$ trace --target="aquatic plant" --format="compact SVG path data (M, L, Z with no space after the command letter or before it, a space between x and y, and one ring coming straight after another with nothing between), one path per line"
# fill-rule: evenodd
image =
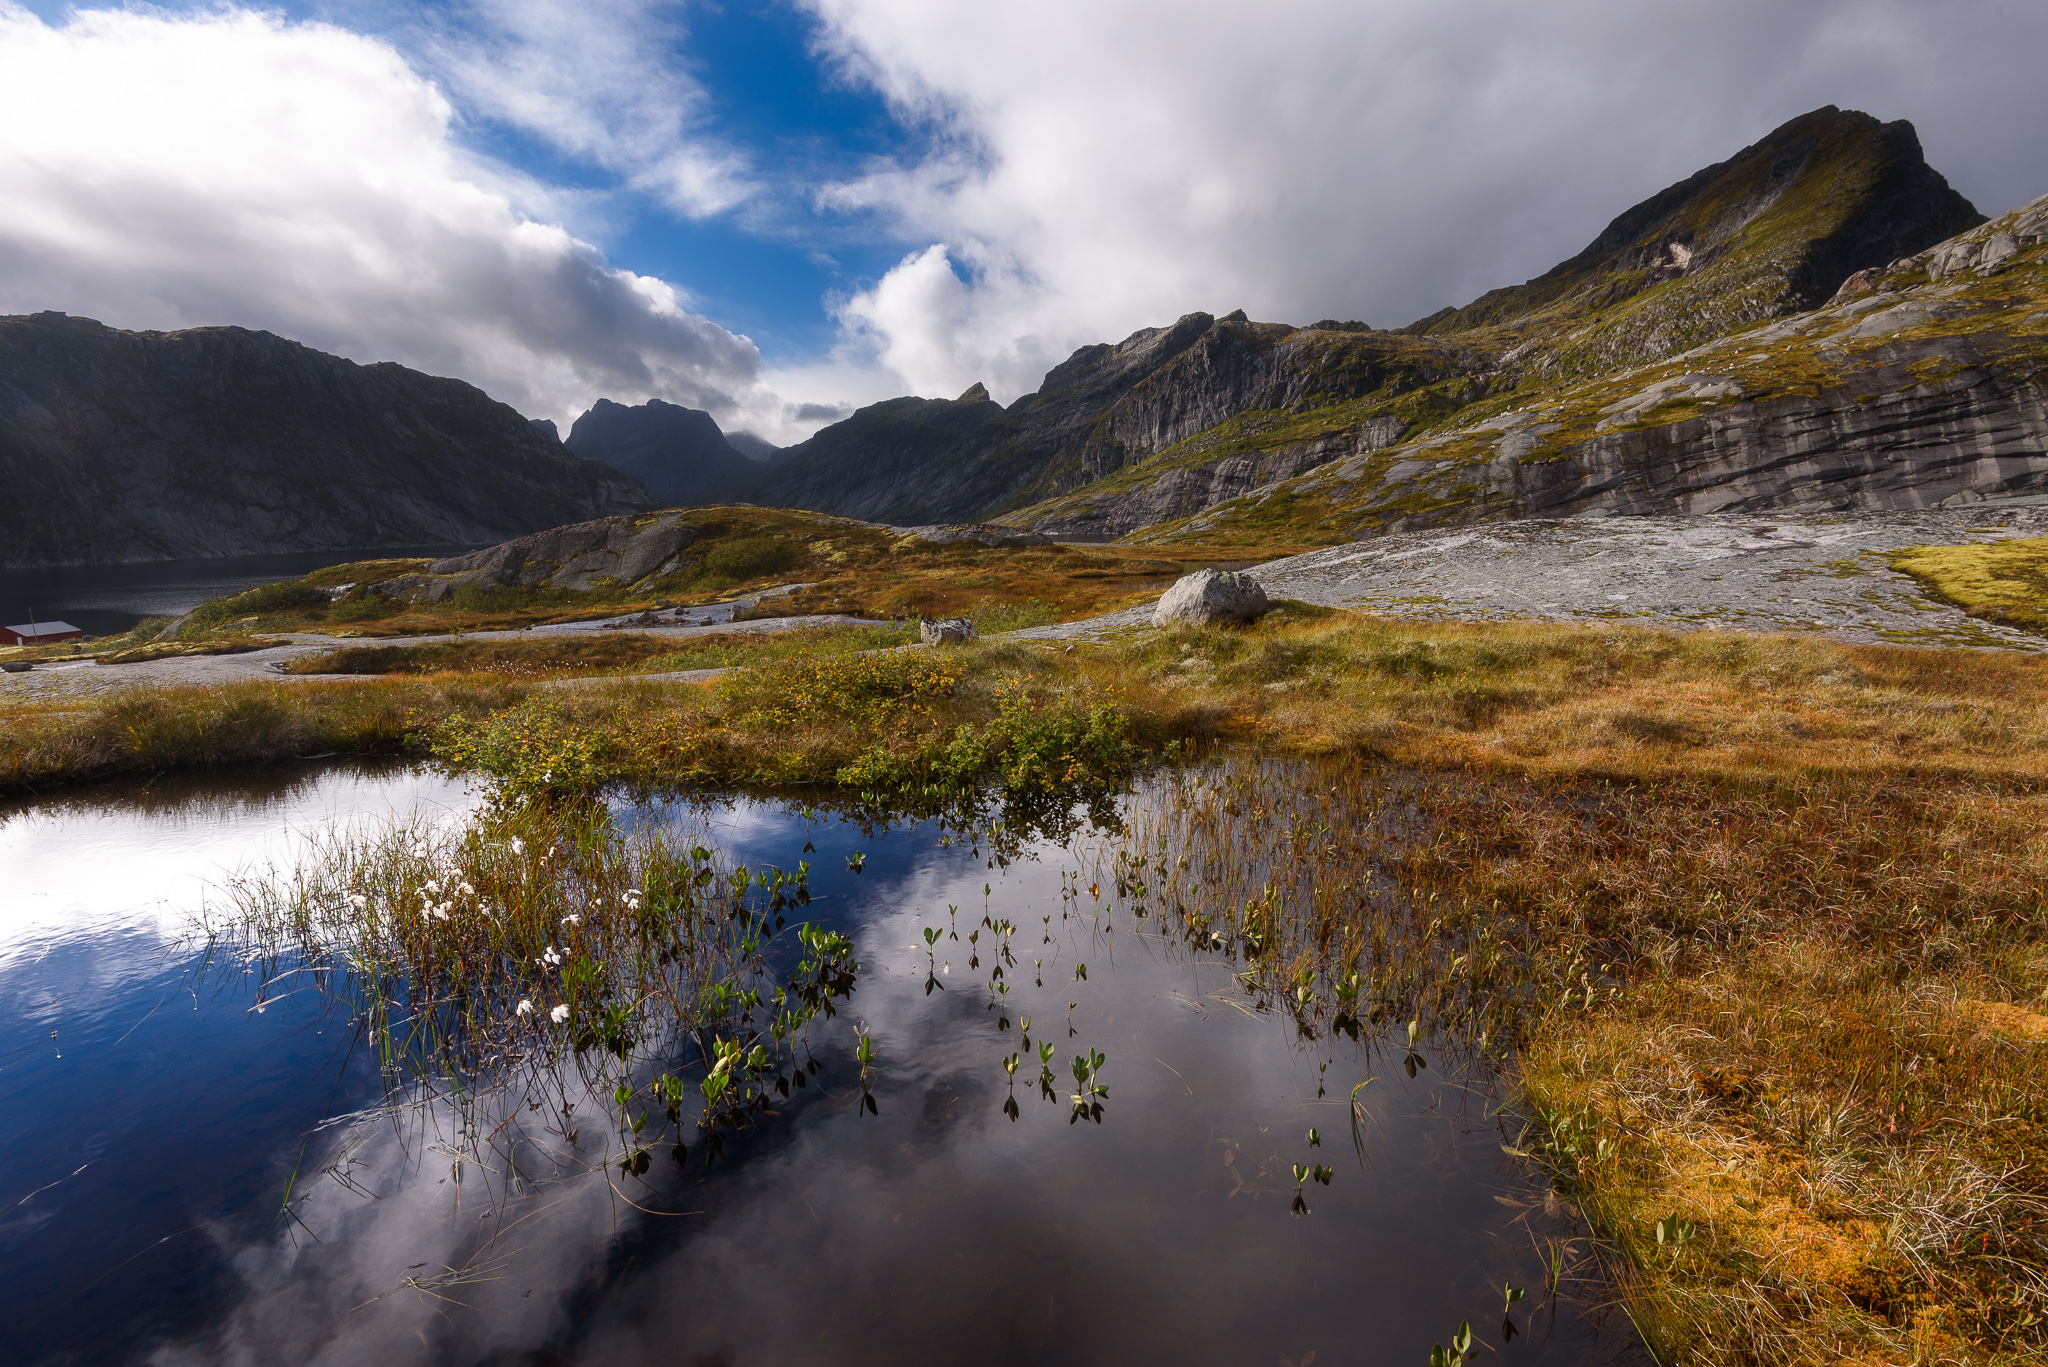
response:
M789 869L724 862L687 827L649 823L628 827L594 804L504 801L487 805L466 826L444 831L414 820L375 834L331 835L289 872L234 880L202 925L220 962L248 965L257 976L259 1002L307 991L333 1002L380 1065L391 1107L453 1115L453 1151L493 1172L518 1174L528 1149L574 1154L586 1140L578 1108L606 1111L607 1150L620 1177L643 1177L662 1130L678 1163L698 1148L708 1163L723 1152L722 1133L746 1128L775 1092L786 1097L819 1071L810 1043L815 1024L832 1019L855 990L860 967L849 937L797 916L810 900L807 863ZM862 1025L853 1043L862 1109L877 1114L875 1043Z

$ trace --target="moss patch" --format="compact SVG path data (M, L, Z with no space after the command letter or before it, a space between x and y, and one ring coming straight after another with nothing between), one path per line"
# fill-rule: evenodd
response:
M1894 553L1888 558L1892 567L1915 578L1933 594L1978 617L2034 631L2048 630L2048 538L2009 538L1988 543L1914 547Z

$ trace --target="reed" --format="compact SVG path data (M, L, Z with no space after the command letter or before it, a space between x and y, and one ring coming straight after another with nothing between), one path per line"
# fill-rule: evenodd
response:
M1422 775L1354 761L1290 762L1239 755L1172 777L1137 803L1111 865L1118 900L1192 951L1241 961L1240 979L1261 1006L1294 1014L1304 1035L1407 1033L1407 1065L1425 1064L1417 1041L1474 1049L1519 1078L1520 1152L1588 1222L1616 1291L1660 1359L1708 1362L2036 1361L2048 1342L2048 1063L2037 1040L2048 1037L2048 913L2044 799L2028 784L1850 780L1817 774L1767 782L1698 778L1643 784L1475 773Z
M813 1023L834 1017L860 971L849 940L799 919L808 899L808 865L750 867L724 860L686 820L624 825L600 804L513 801L502 796L452 832L418 821L327 838L292 868L234 880L197 926L217 967L257 977L257 1011L302 993L345 1015L353 1038L376 1058L391 1111L439 1111L450 1117L443 1148L489 1172L532 1172L535 1152L615 1166L623 1178L646 1174L653 1150L666 1146L676 1162L721 1148L720 1131L744 1127L774 1088L786 1096L819 1069L809 1045Z

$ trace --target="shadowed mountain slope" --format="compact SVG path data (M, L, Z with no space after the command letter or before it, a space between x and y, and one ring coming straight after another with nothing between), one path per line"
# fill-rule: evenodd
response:
M566 445L579 456L603 462L641 482L662 504L679 505L710 503L727 487L757 475L761 465L751 457L762 447L771 458L776 449L745 433L740 436L753 449L743 450L723 433L709 413L653 399L634 407L600 399L574 423Z
M638 483L600 463L579 459L510 407L459 380L431 377L392 363L360 365L263 332L219 326L167 333L119 331L88 319L46 313L0 318L0 564L130 561L493 541L526 531L649 506L648 494Z

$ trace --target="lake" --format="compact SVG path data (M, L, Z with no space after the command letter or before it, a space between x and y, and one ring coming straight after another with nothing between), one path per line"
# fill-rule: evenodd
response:
M428 1099L393 1106L354 1021L309 981L281 982L188 936L192 915L239 877L290 866L329 832L372 831L396 817L455 830L477 809L477 794L432 769L340 765L112 789L1 809L0 1098L13 1122L0 1133L0 1281L14 1310L0 1360L27 1363L1100 1363L1413 1364L1468 1319L1498 1363L1553 1364L1637 1361L1625 1319L1598 1311L1599 1283L1572 1278L1548 1295L1544 1259L1576 1230L1514 1157L1503 1083L1454 1040L1423 1039L1413 1070L1389 1037L1305 1036L1292 1017L1248 997L1232 958L1194 953L1118 905L1099 835L1028 844L1004 858L929 821L870 828L753 798L618 806L627 826L687 828L730 862L811 870L803 918L857 946L858 984L811 1046L821 1068L709 1153L699 1136L681 1164L661 1144L644 1174L622 1172L574 1111L525 1113L543 1143L500 1172L475 1162L461 1111ZM1028 1019L1062 1072L1059 1089L1006 1073ZM1090 1116L1067 1097L1066 1059L1096 1052L1108 1094ZM1504 1284L1528 1289L1503 1337ZM873 1041L871 1081L858 1082L858 1036ZM1006 995L985 975L1010 945ZM1330 1181L1296 1179L1295 1165L1329 1167Z
M0 624L29 622L31 613L40 621L65 620L94 636L125 633L146 617L176 617L207 600L360 559L452 555L471 548L463 546L428 546L357 552L346 551L174 561L0 569Z

